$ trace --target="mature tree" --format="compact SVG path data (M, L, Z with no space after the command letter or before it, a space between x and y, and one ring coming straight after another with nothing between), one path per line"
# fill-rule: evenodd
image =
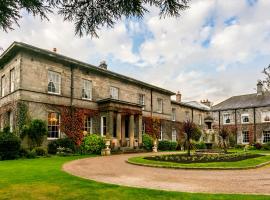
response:
M34 16L39 16L43 19L49 19L48 14L54 11L63 16L64 20L73 22L75 25L75 33L82 37L84 34L96 37L98 36L96 31L105 26L112 28L116 22L120 20L124 17L130 18L131 17L142 18L145 13L149 12L147 8L150 7L156 7L160 9L159 17L164 17L169 16L176 17L180 16L181 11L187 9L189 0L11 0L0 0L0 28L5 31L12 30L14 23L18 25L18 21L22 16L21 10L25 10Z
M192 155L190 154L191 146L191 142L192 136L193 138L196 131L196 125L192 122L189 120L188 120L184 122L183 127L183 131L186 135L186 142L187 144L188 156Z
M269 66L263 69L263 73L265 76L265 80L262 82L265 83L265 84L269 90L270 88L270 64Z
M230 134L227 128L223 127L222 128L219 132L220 140L221 138L220 145L224 150L225 153L227 153L227 145L226 141L227 141Z

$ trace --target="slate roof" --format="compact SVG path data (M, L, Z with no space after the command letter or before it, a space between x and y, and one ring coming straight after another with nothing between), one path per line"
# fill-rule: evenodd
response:
M179 102L172 100L171 102L175 104L181 105L182 106L196 109L204 111L209 111L210 109L211 108L201 103L196 101L184 102Z
M261 107L270 106L270 94L269 92L265 92L261 95L257 95L257 93L251 94L242 95L238 96L234 96L212 107L213 112L214 111L221 110L240 109L248 108Z
M113 78L138 85L141 85L147 88L153 89L153 90L161 92L165 94L174 95L175 93L171 91L155 86L150 84L121 74L105 69L86 63L77 60L60 54L55 52L43 49L27 44L20 42L13 42L0 56L0 69L19 52L22 51L33 53L37 55L42 56L50 60L56 61L64 64L69 67L74 66L76 66L87 69L100 74L112 77Z

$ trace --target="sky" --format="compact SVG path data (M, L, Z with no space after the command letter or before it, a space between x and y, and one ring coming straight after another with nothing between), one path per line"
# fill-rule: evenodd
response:
M109 70L135 78L175 92L180 91L182 95L183 101L187 101L208 99L215 104L232 96L256 92L256 84L258 80L263 78L262 69L270 64L270 0L192 0L189 4L190 8L183 12L180 18L159 18L157 9L151 7L143 19L124 19L118 22L113 29L103 28L98 32L100 38L93 38L89 36L79 37L75 35L73 23L64 22L62 17L55 14L49 15L50 21L42 21L24 13L19 27L14 26L15 30L7 33L0 30L0 45L4 50L14 41L24 42L42 48L51 50L55 47L59 53L97 66L103 59L107 62Z

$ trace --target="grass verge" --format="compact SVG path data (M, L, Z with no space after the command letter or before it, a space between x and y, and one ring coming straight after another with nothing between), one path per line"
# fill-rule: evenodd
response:
M120 200L127 200L140 199L149 200L153 199L158 200L162 200L179 199L184 200L191 199L206 200L210 199L225 200L233 199L246 200L258 200L269 199L269 196L258 195L216 194L206 194L192 193L172 192L134 188L108 184L99 183L94 181L84 179L70 175L60 169L64 163L73 160L84 157L76 156L78 157L57 157L43 158L28 160L0 161L0 199L25 200L35 200L40 199L44 200L53 199L61 200L76 199L89 199L93 200L97 199Z

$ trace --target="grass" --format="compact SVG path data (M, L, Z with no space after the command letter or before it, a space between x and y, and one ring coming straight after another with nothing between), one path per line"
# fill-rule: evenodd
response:
M161 191L155 190L134 188L108 184L99 183L94 181L83 179L73 176L61 171L61 167L64 163L76 159L83 157L51 157L49 158L43 158L28 160L0 161L0 199L25 200L34 200L43 199L41 200L54 199L60 200L65 199L102 199L100 200L106 199L110 200L113 199L117 200L126 199L132 200L133 199L141 199L148 200L153 199L157 200L162 199L179 199L183 200L188 199L196 199L200 200L211 199L225 200L230 199L248 200L259 199L257 200L265 199L269 199L269 196L257 195L247 195L211 194L206 194L174 192Z
M254 153L258 153L265 154L265 156L258 157L256 158L252 158L244 160L233 162L218 162L198 163L180 163L172 162L160 161L150 160L144 159L144 156L134 157L128 159L128 163L129 162L133 164L138 164L156 167L176 168L195 169L199 168L202 169L239 169L252 168L262 164L270 162L270 154L268 154L268 152L252 150L247 152ZM243 150L238 150L232 149L234 150L230 150L230 152L243 152Z

